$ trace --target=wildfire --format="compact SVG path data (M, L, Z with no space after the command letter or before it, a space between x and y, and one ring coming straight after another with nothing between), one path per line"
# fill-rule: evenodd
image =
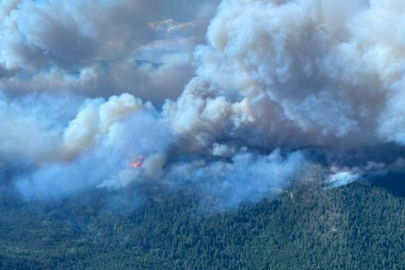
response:
M143 168L144 168L144 160L143 156L139 155L141 156L138 156L136 161L135 162L131 164L131 167L136 169Z

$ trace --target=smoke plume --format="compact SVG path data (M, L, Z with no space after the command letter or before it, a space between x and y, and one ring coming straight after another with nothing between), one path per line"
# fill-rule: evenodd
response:
M0 160L3 168L14 168L3 181L13 183L17 191L26 199L56 199L95 189L122 190L131 186L142 190L149 185L174 192L191 184L202 197L217 201L222 207L231 207L245 201L255 201L284 189L301 172L321 156L325 166L330 168L328 182L332 187L350 183L368 175L376 175L404 170L403 152L405 144L405 36L405 2L376 0L234 0L176 1L101 1L5 0L0 3L0 143Z

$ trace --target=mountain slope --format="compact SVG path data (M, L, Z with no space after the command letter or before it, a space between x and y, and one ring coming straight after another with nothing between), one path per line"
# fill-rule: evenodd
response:
M404 187L401 176L391 176L380 181L358 183L334 189L323 189L311 183L298 184L291 190L280 195L275 199L266 199L256 204L243 205L237 210L208 213L193 195L185 192L181 195L150 199L141 207L129 213L115 214L100 207L97 203L89 204L78 203L73 200L57 203L26 203L10 197L2 197L0 205L0 268L7 269L295 269L405 269L405 206Z

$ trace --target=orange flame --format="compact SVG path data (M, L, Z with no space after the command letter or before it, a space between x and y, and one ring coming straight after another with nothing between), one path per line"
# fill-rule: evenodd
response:
M143 156L140 155L135 162L131 164L131 167L136 169L143 168L144 168L144 160Z

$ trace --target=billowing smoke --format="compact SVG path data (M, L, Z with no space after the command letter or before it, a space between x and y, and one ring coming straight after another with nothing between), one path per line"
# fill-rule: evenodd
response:
M330 168L330 177L324 180L333 187L357 181L364 176L403 171L405 167L403 156L405 141L405 36L405 1L361 0L227 0L185 1L179 6L178 1L55 1L51 0L27 1L6 0L0 3L0 128L0 154L4 167L21 164L10 177L17 191L26 199L50 199L70 196L84 191L97 189L120 190L130 187L139 191L149 186L174 192L190 185L203 197L216 202L222 207L231 207L245 201L256 201L283 189L312 162L322 156L323 163Z
M227 126L226 130L214 130L216 136L229 136L246 140L253 144L264 147L285 146L308 146L349 147L380 144L390 142L404 143L402 136L402 107L403 93L402 88L404 65L404 40L401 35L405 5L398 1L393 1L396 5L380 1L338 1L323 1L223 1L208 30L208 46L199 46L195 53L199 64L196 78L190 83L178 101L166 109L175 120L175 127L184 130L177 122L186 123L188 132L207 134L207 139L213 135L212 126ZM184 111L199 116L187 121L180 121L184 116ZM341 18L336 14L336 10L345 11Z
M180 94L185 83L193 76L192 55L195 45L203 43L207 25L218 4L218 0L191 1L163 0L144 1L140 0L72 1L44 0L3 0L0 4L0 88L14 96L34 91L70 91L93 97L101 96L106 97L127 92L142 98L161 103L167 98L175 98Z

